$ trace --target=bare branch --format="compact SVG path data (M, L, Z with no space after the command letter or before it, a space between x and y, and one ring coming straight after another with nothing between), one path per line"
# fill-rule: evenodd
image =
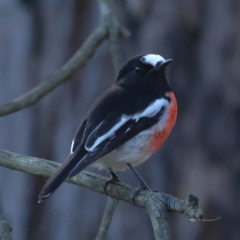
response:
M187 200L182 200L174 197L165 193L146 191L146 190L139 193L135 198L136 206L146 208L150 211L149 203L159 204L163 203L169 212L170 211L179 212L184 215L191 220L201 220L203 216L202 210L198 206L198 198L190 194ZM34 157L25 156L17 154L4 150L0 149L0 166L20 171L31 174L40 176L49 177L55 172L60 165L59 163L54 162ZM104 184L108 179L102 176L84 171L81 172L81 173L71 179L68 179L65 181L100 193L105 194L104 189ZM107 191L110 196L126 202L130 204L134 205L132 200L133 194L135 189L129 185L121 183L110 184ZM157 218L158 214L154 217ZM162 214L160 211L160 215Z
M109 197L108 196L107 204L101 221L97 235L95 239L96 240L105 240L107 238L108 230L112 220L113 215L115 210L116 204L115 204L117 200L113 198Z
M101 16L100 26L91 34L73 56L62 68L48 76L45 81L40 84L25 94L16 99L12 102L7 103L0 105L0 116L7 115L28 107L34 104L53 90L58 86L68 79L81 67L82 67L93 54L103 41L109 37L109 30L115 31L118 36L122 36L129 37L129 32L125 28L118 23L117 25L112 25L111 29L109 26L109 22L118 22L115 18L115 16L111 13L112 9L109 0L98 0L99 4L99 8ZM116 29L112 29L116 27Z
M108 35L109 42L109 46L112 57L115 73L116 76L122 64L122 56L121 52L119 48L119 40L120 34L118 33L121 33L123 28L120 24L118 20L115 18L115 14L112 1L110 0L103 0L105 1L98 0L100 7L100 8L104 8L105 5L107 5L109 10L107 15L103 16L109 20L105 22L107 22L108 23L107 28L108 26L109 37ZM124 31L125 37L131 36L127 29L124 29Z
M8 222L6 220L5 221L1 215L0 216L0 239L3 240L9 240L13 239L11 237L11 233L12 229Z
M159 201L156 195L151 196L153 197L149 197L145 204L146 208L148 211L152 224L154 232L155 239L158 240L172 240L171 233L167 217L167 212L166 205L161 201Z
M53 90L58 86L71 77L77 70L79 68L84 65L89 58L93 55L97 47L105 40L107 36L107 32L105 28L99 28L91 34L81 47L74 55L61 69L54 73L48 76L44 82L35 87L27 93L23 95L11 102L0 105L0 116L7 115L28 107L34 104Z

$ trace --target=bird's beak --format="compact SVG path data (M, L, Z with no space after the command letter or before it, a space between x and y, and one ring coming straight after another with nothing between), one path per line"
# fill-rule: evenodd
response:
M159 72L166 68L166 66L170 64L173 60L174 59L170 59L166 60L163 62L158 63L152 70L147 73L150 74L154 72Z

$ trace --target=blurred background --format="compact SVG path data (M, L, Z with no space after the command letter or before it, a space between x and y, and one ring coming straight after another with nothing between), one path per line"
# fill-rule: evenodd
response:
M219 240L232 239L239 239L240 233L240 123L240 0L181 0L114 0L117 17L133 33L130 39L122 39L120 43L124 61L138 54L147 53L157 53L167 58L173 58L174 62L169 69L170 84L176 95L179 107L177 124L166 143L148 162L136 168L152 189L162 191L184 199L191 193L198 196L206 218L223 217L215 222L201 222L193 223L177 213L169 214L174 239L182 240L215 239ZM95 0L0 0L0 103L8 102L25 93L38 84L49 74L63 65L96 27L99 21L98 7ZM80 122L94 99L113 83L114 73L107 40L96 52L92 59L69 81L63 84L35 105L22 111L0 118L0 147L17 153L63 162L68 154L72 138ZM12 236L14 240L39 240L94 239L104 211L107 197L70 184L63 184L50 199L41 204L37 204L37 197L46 179L29 175L0 167L0 212L13 228ZM152 227L146 210L137 208L123 202L119 202L108 235L108 240L153 239ZM119 176L123 181L137 187L138 183L132 173L128 171Z

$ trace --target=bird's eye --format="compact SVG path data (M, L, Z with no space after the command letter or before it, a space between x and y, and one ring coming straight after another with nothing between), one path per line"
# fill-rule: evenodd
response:
M134 68L134 70L137 74L138 73L142 72L142 67L138 66Z

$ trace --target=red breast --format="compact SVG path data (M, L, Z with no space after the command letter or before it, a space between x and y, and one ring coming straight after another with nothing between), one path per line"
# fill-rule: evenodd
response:
M169 114L164 127L161 131L156 130L152 136L150 140L149 147L150 152L153 153L157 151L162 145L169 135L176 122L177 114L177 102L175 96L173 92L169 92L168 95L169 95L171 99L171 103L168 110L169 112Z

